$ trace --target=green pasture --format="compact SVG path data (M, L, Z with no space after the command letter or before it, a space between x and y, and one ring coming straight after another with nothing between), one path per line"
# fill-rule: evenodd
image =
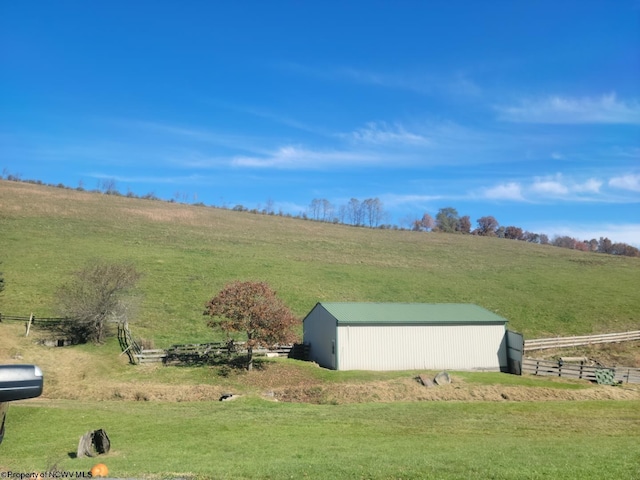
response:
M165 367L128 366L113 337L103 346L85 345L48 350L25 337L22 325L4 322L1 358L45 363L48 396L10 405L5 441L0 447L0 472L64 471L85 473L98 461L106 463L113 478L187 478L224 479L248 478L459 479L633 479L640 478L640 411L637 401L429 401L311 405L261 400L264 389L244 370L222 376L211 366ZM613 332L640 329L640 259L587 253L493 238L358 228L272 216L82 192L0 180L0 263L7 289L0 295L0 314L55 316L55 290L91 258L133 262L144 275L130 302L130 323L133 335L154 341L156 347L218 339L201 314L205 303L231 279L267 281L301 319L318 301L427 302L473 302L509 319L509 327L532 337ZM306 383L341 388L341 384L366 383L371 388L419 372L333 372L293 360L268 360L269 364ZM236 401L166 402L116 400L116 389L144 390L146 384L178 389L196 385L213 385L243 394ZM454 373L466 385L503 385L567 390L593 388L584 382L486 373ZM112 452L98 459L74 458L80 435L104 427L112 440Z
M360 228L288 218L75 191L0 180L0 261L7 287L0 298L0 313L43 316L55 315L55 289L90 258L132 261L144 275L132 302L131 323L133 334L151 339L161 348L173 343L202 342L213 338L202 316L204 303L231 280L263 280L271 284L298 316L302 317L319 301L434 302L473 302L509 319L511 328L531 337L612 332L638 328L640 307L640 259L596 254L493 238Z
M320 405L275 403L263 400L242 398L229 402L174 403L48 401L44 404L24 403L10 408L10 431L0 450L0 467L16 472L43 471L87 471L99 461L107 465L111 476L117 478L154 477L158 478L267 479L297 478L436 479L484 478L499 479L634 479L640 477L640 411L636 402L582 402L500 403L428 402L385 404ZM111 438L112 452L98 458L74 458L79 437L87 431L103 427Z

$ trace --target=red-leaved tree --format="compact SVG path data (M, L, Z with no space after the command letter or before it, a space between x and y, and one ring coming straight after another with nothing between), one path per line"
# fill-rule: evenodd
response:
M212 317L207 324L213 328L220 328L227 333L245 332L247 339L247 370L251 370L253 365L253 348L260 346L267 347L277 344L290 343L296 340L296 335L293 331L293 327L299 324L299 321L285 304L277 297L275 292L265 282L236 281L229 284L205 305L204 315L208 315Z

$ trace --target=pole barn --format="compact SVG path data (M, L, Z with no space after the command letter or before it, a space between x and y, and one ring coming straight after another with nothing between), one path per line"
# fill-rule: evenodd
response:
M507 371L506 319L476 305L468 304L380 303L317 303L304 320L304 342L310 346L309 358L323 367L336 370L411 370L436 369Z

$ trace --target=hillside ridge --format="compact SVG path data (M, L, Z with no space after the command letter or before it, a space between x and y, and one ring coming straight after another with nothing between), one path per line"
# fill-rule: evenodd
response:
M0 184L0 223L4 237L0 271L4 272L7 288L0 298L0 313L48 315L55 313L55 289L90 258L133 261L144 274L136 295L131 321L137 331L164 347L170 343L208 340L216 334L208 330L202 317L202 305L229 281L239 279L263 280L271 284L298 316L302 317L319 301L353 301L455 303L475 303L508 319L511 328L531 337L599 333L637 329L640 324L640 300L635 293L640 282L640 259L589 253L503 239L452 234L372 229L215 208L92 193L2 180Z

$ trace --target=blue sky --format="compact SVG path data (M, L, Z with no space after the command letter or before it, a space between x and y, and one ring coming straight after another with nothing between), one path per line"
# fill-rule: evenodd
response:
M473 220L491 214L504 226L513 225L550 236L567 234L582 239L605 237L640 246L640 1L366 1L322 1L310 2L109 1L3 2L0 8L0 167L4 174L91 189L113 179L119 191L231 207L263 208L272 201L275 210L299 215L316 198L329 200L336 208L352 199L380 198L391 222L399 225L449 206Z

